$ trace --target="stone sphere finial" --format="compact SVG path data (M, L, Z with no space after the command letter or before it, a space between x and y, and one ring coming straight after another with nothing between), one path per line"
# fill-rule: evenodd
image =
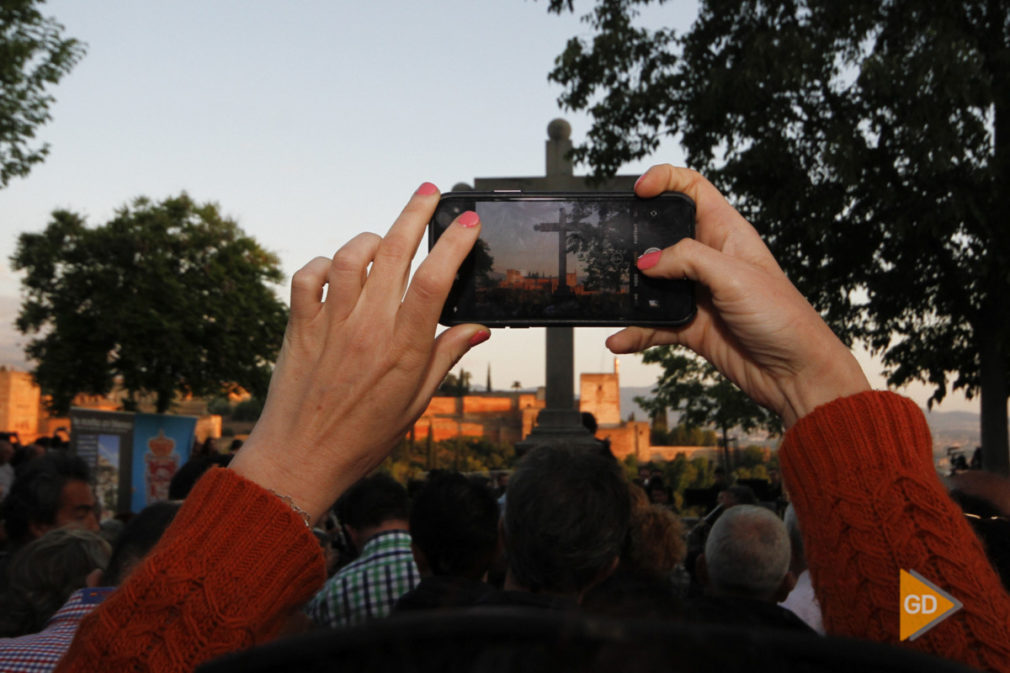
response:
M571 135L571 126L564 118L556 118L549 123L547 129L547 133L550 140L568 140Z

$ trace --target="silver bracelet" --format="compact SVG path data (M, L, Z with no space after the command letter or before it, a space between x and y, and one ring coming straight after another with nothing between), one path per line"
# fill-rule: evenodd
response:
M302 518L307 528L312 529L310 514L296 504L292 497L287 495L281 494L271 489L267 489L273 494L290 506L292 510Z

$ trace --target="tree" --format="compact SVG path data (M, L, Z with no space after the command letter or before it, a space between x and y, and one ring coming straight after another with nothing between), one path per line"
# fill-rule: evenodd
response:
M719 443L716 435L713 431L701 428L696 425L688 425L684 423L680 423L668 431L654 429L650 431L653 444L663 446L715 446Z
M222 216L216 204L197 204L184 194L156 204L143 197L124 207L105 225L88 229L82 217L69 211L57 210L43 233L22 233L11 261L14 269L25 271L22 302L16 325L22 333L35 335L26 346L26 354L35 363L33 374L56 413L66 412L77 393L106 394L118 383L128 392L127 408L135 407L139 395L154 395L159 413L168 409L176 393L218 395L227 386L237 384L263 399L288 312L269 284L283 280L277 259L240 230L235 222Z
M697 21L683 36L668 28L649 29L635 24L636 11L649 0L599 0L587 18L596 34L570 40L548 77L566 86L560 100L565 108L588 111L594 120L587 142L575 148L574 159L589 162L600 176L614 172L624 161L650 155L664 137L678 138L691 165L706 173L760 231L787 273L848 344L857 339L882 356L890 385L920 380L933 385L932 403L941 401L949 389L981 395L983 443L987 470L1009 471L1007 422L1009 313L1000 306L1010 287L1010 230L1004 221L1010 209L1010 29L1005 3L976 0L954 3L922 3L915 0L702 0ZM572 10L571 0L550 0L551 12Z
M34 142L36 128L51 119L49 109L55 98L46 91L71 70L84 53L84 45L77 40L62 36L63 26L51 18L43 17L36 6L43 4L38 0L3 0L0 4L0 188L6 187L12 178L26 176L33 165L43 161L49 150L49 144Z
M439 386L436 392L437 395L456 397L462 397L469 394L472 377L471 373L461 368L459 375L449 372Z
M780 431L780 422L776 416L750 399L734 384L720 374L707 362L680 347L665 346L650 349L643 354L643 362L660 364L664 371L649 398L636 397L636 402L651 413L663 413L670 410L680 412L680 423L690 427L713 425L721 433L725 467L729 471L729 432L736 428L748 432L763 428L776 433Z
M421 477L424 472L436 469L450 469L463 472L485 472L504 469L511 469L516 459L513 446L506 444L496 444L485 438L456 437L434 442L429 434L424 442L415 442L407 438L398 445L379 468L403 481Z

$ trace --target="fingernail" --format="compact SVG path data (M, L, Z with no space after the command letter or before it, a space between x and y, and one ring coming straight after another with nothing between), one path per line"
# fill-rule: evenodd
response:
M634 185L633 191L637 191L637 189L639 185L642 181L646 175L642 174L636 181Z
M472 348L488 340L491 335L489 330L484 329L477 332L470 338L468 343L470 348Z
M661 251L655 251L653 252L647 253L640 256L637 261L637 268L641 270L646 270L656 265L660 260L662 253Z
M430 182L425 182L420 185L416 191L416 194L425 196L437 194L439 190L438 190L437 186Z
M464 227L469 228L475 227L480 221L478 214L473 211L466 211L460 215L458 219L459 224Z

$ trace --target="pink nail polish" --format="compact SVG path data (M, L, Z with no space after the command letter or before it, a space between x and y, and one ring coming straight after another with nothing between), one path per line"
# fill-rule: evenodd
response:
M479 217L475 211L466 211L459 216L458 219L459 224L464 227L469 228L475 227L480 221Z
M491 336L490 331L486 330L480 330L470 337L468 344L471 349L475 346L488 340Z
M430 182L425 182L420 185L416 191L416 194L426 196L437 194L439 190L438 190L437 186Z
M662 253L661 251L656 251L654 252L646 253L639 257L637 261L637 267L641 270L645 270L655 266L660 260Z

